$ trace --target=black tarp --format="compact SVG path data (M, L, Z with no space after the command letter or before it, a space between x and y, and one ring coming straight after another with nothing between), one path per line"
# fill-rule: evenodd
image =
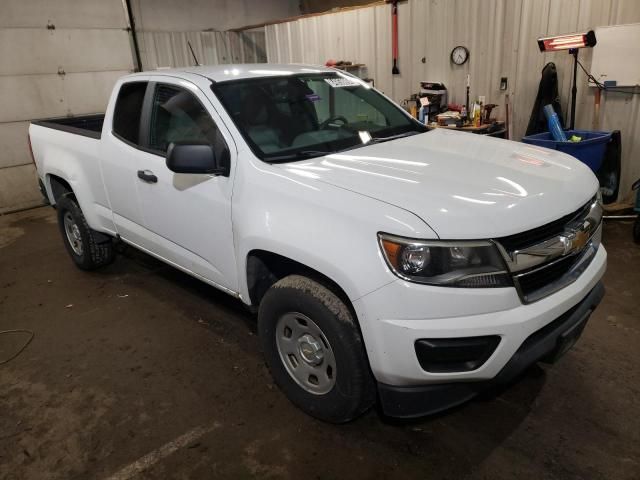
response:
M545 105L552 104L554 109L558 116L562 128L564 129L564 119L560 102L558 87L558 82L556 66L553 62L548 62L543 69L537 96L534 105L525 136L541 133L548 131L547 121L543 109Z

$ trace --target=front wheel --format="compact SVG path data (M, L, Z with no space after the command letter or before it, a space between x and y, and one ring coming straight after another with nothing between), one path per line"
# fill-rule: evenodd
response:
M78 204L72 195L67 194L61 197L56 204L58 223L66 249L74 262L81 270L93 270L111 263L114 257L112 239L90 228Z
M314 417L333 423L341 423L349 421L368 410L375 402L375 389L373 379L370 373L362 339L352 315L344 302L330 290L321 284L304 276L291 275L275 283L266 293L260 305L258 319L258 331L266 362L277 385L296 406Z

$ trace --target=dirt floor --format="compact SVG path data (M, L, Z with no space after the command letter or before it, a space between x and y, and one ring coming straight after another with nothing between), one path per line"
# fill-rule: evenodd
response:
M345 426L333 426L316 421L294 408L273 384L261 358L252 317L239 302L131 248L103 271L88 274L75 268L63 248L52 208L42 208L0 218L0 330L28 329L36 335L20 356L0 367L0 479L87 478L262 478L309 479L354 478L445 479L640 479L640 247L632 243L630 222L606 224L604 240L609 252L609 269L605 279L607 294L578 344L552 368L533 367L521 381L495 396L480 399L445 414L409 423L393 423L373 411ZM13 354L28 334L0 334L0 362Z

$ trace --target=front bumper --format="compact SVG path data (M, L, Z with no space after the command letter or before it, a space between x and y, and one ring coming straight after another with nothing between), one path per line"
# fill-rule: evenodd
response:
M606 250L601 244L589 265L575 281L554 294L530 304L523 304L515 288L474 289L435 287L395 281L353 302L359 320L367 351L371 369L380 387L380 396L384 410L393 416L416 416L436 412L463 402L495 382L502 382L508 371L512 377L547 354L549 342L554 342L578 319L572 312L593 310L600 300L603 289L600 280L606 269ZM447 339L484 336L500 336L500 342L488 359L477 368L466 371L426 371L420 364L415 347L416 341L423 339ZM522 350L550 325L556 326L554 330L537 343L537 348L523 357ZM535 352L545 350L539 355Z
M394 417L409 418L432 414L455 406L465 402L484 390L509 383L523 372L526 368L539 361L552 363L572 346L580 336L591 314L603 298L604 290L600 281L581 302L552 322L529 336L494 379L481 382L466 382L435 384L419 386L394 386L378 383L378 388L381 406L385 414Z

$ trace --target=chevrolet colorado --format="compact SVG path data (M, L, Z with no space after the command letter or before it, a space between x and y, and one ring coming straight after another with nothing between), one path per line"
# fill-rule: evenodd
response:
M410 417L433 413L461 403L490 386L510 381L535 362L554 360L572 346L604 294L601 278L606 268L606 252L601 243L601 209L596 178L586 166L564 153L515 142L441 129L430 132L380 92L354 76L333 69L312 66L259 64L185 68L132 74L117 80L105 114L32 122L28 134L41 185L57 214L64 244L73 261L82 269L95 269L112 261L114 239L134 246L241 300L257 312L258 332L265 359L277 385L295 405L315 417L332 422L348 422L378 402L387 416Z

